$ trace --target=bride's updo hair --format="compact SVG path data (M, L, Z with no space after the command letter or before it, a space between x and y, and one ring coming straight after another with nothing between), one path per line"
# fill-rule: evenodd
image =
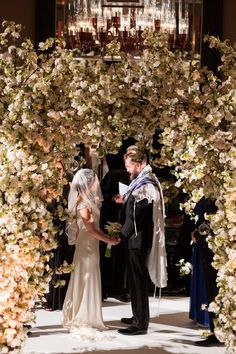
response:
M96 175L94 171L90 169L86 168L84 169L82 169L77 172L77 186L78 192L87 190L92 186L96 179Z
M93 212L99 215L101 206L103 199L99 180L96 174L92 169L85 168L78 171L74 176L72 181L70 185L70 189L68 197L68 211L77 218L72 221L68 221L66 232L68 236L69 244L71 245L75 244L76 236L78 229L78 222L79 218L78 210L85 208L92 208Z
M99 208L103 199L101 190L99 180L96 174L93 170L86 168L78 170L72 181L68 198L68 209L71 211L75 211L78 205L83 201L87 205L89 205L95 208Z

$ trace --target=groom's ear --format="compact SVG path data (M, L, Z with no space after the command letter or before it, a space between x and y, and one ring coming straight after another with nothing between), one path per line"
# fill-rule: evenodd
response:
M139 173L140 173L143 168L144 167L142 162L136 162L137 169Z

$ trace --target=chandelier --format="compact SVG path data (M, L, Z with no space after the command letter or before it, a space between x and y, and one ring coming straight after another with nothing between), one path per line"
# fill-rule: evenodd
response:
M93 51L95 54L102 51L104 47L116 38L120 41L121 50L137 55L141 52L144 47L142 34L144 30L157 31L166 31L168 34L168 41L169 49L173 50L177 49L186 50L190 50L191 40L191 28L189 11L194 8L191 4L202 2L198 0L96 0L63 0L65 23L65 27L64 34L69 48L79 48L82 53L88 53ZM57 35L61 36L62 31Z

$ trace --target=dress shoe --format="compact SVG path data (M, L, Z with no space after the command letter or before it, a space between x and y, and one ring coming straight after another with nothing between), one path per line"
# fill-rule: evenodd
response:
M23 328L28 329L28 330L32 328L32 326L30 325L25 324L24 323Z
M121 318L121 322L125 324L131 325L133 323L134 319L134 317L129 317L131 318Z
M32 335L32 332L29 330L33 327L30 325L28 325L24 324L23 327L26 331L26 335L29 337L33 336Z
M124 329L119 329L118 332L124 335L143 335L147 333L147 330L145 329L140 329L136 327L132 326L129 327Z
M209 336L204 340L200 340L195 342L195 345L198 346L208 347L215 346L220 346L225 345L219 341L216 337L215 335L211 335Z
M102 292L102 301L106 300L108 297L108 293L106 292Z
M131 300L129 293L123 293L120 298L121 301L124 302L130 302Z

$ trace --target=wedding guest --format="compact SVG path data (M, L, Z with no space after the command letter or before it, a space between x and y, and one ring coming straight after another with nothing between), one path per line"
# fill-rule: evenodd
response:
M196 324L208 328L209 326L209 317L207 309L203 309L203 305L207 303L206 288L205 283L205 279L203 267L199 252L199 244L192 241L192 233L195 229L195 221L190 215L185 213L183 217L183 222L180 231L179 240L177 250L178 258L190 263L192 264L192 268L191 273L181 278L185 278L186 283L189 288L187 294L190 298L189 318L193 320ZM187 201L186 200L186 195L183 195L183 202Z
M195 230L192 234L193 243L194 242L198 243L199 247L199 255L201 259L203 267L205 281L207 300L207 305L213 302L218 293L218 289L216 281L217 273L216 269L212 265L214 255L212 251L208 246L207 237L211 232L209 221L206 220L205 215L208 214L213 214L216 210L215 202L211 200L204 197L202 197L195 207L195 214L198 216L195 228ZM199 346L210 347L210 346L223 345L217 338L214 333L214 313L209 311L209 325L211 333L205 340L200 340L195 342L195 345Z
M70 274L57 274L56 269L62 265L65 260L69 264L72 262L74 250L74 246L68 245L68 241L67 236L65 230L66 226L66 222L61 220L57 215L57 208L60 202L63 204L66 199L67 201L69 190L69 182L72 178L68 173L66 174L63 164L59 159L56 163L56 167L58 168L59 172L59 178L62 179L66 175L66 179L68 180L68 184L64 186L63 191L62 197L61 201L59 202L54 199L49 204L47 208L53 215L53 223L60 231L57 236L58 242L58 246L53 252L53 257L49 260L49 265L53 272L52 278L49 284L49 290L47 294L45 294L46 303L44 304L46 310L51 311L57 310L61 310L62 308L70 277ZM66 285L57 287L53 286L58 282L63 280Z
M166 255L165 246L164 219L164 203L162 191L159 181L153 173L150 165L147 165L147 159L146 155L134 146L128 148L124 158L126 168L130 175L131 182L127 192L124 197L118 196L114 199L118 202L123 202L125 206L125 218L120 235L121 240L127 244L128 250L128 275L133 317L129 318L121 318L122 322L130 326L126 328L117 330L124 335L133 335L146 334L148 329L149 321L149 301L148 297L149 293L149 276L152 281L157 287L161 288L167 285Z
M46 301L45 305L45 309L49 311L61 310L62 308L70 277L70 273L64 274L58 274L54 271L52 278L49 284L49 290L45 297ZM71 264L73 259L74 247L68 244L68 239L66 233L66 222L61 220L57 218L54 218L53 221L56 226L60 229L60 233L58 236L58 246L53 252L54 255L49 262L49 265L52 270L55 270L62 265L65 260L69 264ZM53 214L59 204L54 200L53 200L48 207L48 208ZM66 185L63 190L63 198L68 198L68 193L69 185ZM57 287L53 286L57 283L57 281L65 280L65 285Z
M193 241L192 248L192 271L190 285L190 305L189 318L196 322L198 324L205 327L209 328L209 314L206 307L207 302L206 284L205 275L198 243Z
M72 272L62 311L62 320L63 326L70 329L74 333L79 335L85 329L105 329L102 316L101 293L101 284L99 262L99 240L112 245L117 245L119 241L104 234L99 228L100 209L102 200L102 195L98 178L94 171L90 169L81 169L75 175L71 184L68 200L68 207L75 219L69 222L67 231L69 244L75 244L75 251L73 260L74 266L74 271Z
M102 285L102 289L103 299L105 299L109 296L116 296L122 301L126 302L131 300L130 299L128 288L127 267L126 255L127 251L124 243L121 243L115 247L112 247L110 257L106 257L106 246L104 243L100 243L100 261ZM118 153L117 155L109 155L106 157L109 170L102 180L101 183L101 187L104 198L101 209L100 225L103 231L109 222L121 222L122 206L114 201L113 197L119 193L119 182L120 182L128 186L130 181L128 172L126 170L124 165L123 154ZM122 265L119 259L123 259Z

